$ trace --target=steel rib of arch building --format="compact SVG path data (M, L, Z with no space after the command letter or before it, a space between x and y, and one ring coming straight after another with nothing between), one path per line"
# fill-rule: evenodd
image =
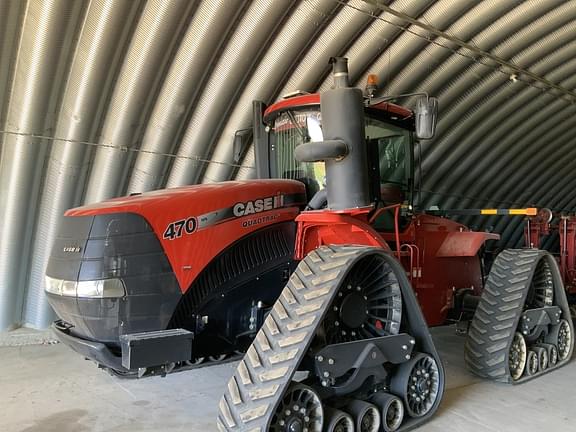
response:
M536 205L571 211L576 203L576 176L572 161L576 155L574 89L576 85L576 1L544 0L535 1L409 0L384 1L288 0L170 0L133 1L3 0L0 9L0 330L26 325L44 329L53 317L43 295L43 275L59 217L67 208L133 192L197 183L254 177L253 149L248 150L239 167L232 163L232 138L235 130L250 126L252 99L261 99L269 103L296 89L312 92L329 87L327 59L336 55L349 57L352 79L361 87L369 73L378 73L386 94L426 91L439 98L441 110L438 132L433 140L422 143L421 205L447 208ZM504 235L501 247L522 245L522 219L468 218L463 221L478 229L496 230ZM499 60L518 66L520 73L504 66ZM476 49L460 47L461 40ZM411 25L406 16L419 21ZM545 246L554 247L554 237ZM442 37L433 28L451 37Z

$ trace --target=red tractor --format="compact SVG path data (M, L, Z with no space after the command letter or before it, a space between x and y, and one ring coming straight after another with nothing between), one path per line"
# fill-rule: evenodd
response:
M543 242L544 238L552 234L557 234L559 242L559 255L558 260L561 275L564 282L566 292L572 301L569 303L573 304L573 300L576 295L576 216L572 215L559 214L555 214L550 210L546 208L536 209L526 219L524 230L525 246L531 248L539 248ZM558 222L553 224L554 219Z
M47 269L47 295L60 319L53 326L63 342L105 368L126 377L165 372L245 352L219 406L218 428L231 431L405 431L429 419L439 406L444 387L444 372L427 327L473 317L466 345L466 362L476 374L503 381L518 383L565 364L573 351L573 332L569 308L557 264L549 253L533 249L502 251L485 277L480 254L484 243L499 236L475 231L448 219L414 211L414 141L433 136L437 106L434 98L419 98L415 112L384 101L363 97L361 90L349 87L346 59L336 58L333 62L334 88L320 95L307 95L289 98L264 110L263 103L254 103L254 137L258 180L190 186L117 199L67 211Z

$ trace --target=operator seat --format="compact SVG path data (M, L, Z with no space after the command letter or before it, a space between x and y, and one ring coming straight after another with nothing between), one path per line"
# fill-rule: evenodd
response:
M307 176L303 170L288 170L283 173L282 178L285 179L290 179L299 181L303 183L305 187L306 197L309 202L312 198L320 189L318 182L313 178Z
M380 185L380 195L381 199L385 206L402 203L404 200L404 194L402 190L398 185L391 183L385 183Z

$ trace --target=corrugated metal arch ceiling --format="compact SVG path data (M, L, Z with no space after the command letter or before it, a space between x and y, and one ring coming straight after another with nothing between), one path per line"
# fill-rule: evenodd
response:
M194 183L254 177L253 149L248 150L240 166L232 163L231 141L236 130L250 126L252 99L261 99L269 103L295 88L312 92L329 88L329 56L349 56L352 79L361 87L369 73L379 74L386 94L426 91L440 98L441 114L436 138L422 144L422 206L458 207L539 205L572 212L576 203L576 176L572 161L576 155L576 1L556 0L437 0L351 1L331 0L153 0L143 1L89 0L2 0L0 8L0 330L23 324L43 328L53 316L42 294L44 270L59 217L67 208L124 194ZM522 221L517 219L465 219L475 229L495 230L504 234L503 246L520 246L522 239ZM554 247L554 237L546 245Z

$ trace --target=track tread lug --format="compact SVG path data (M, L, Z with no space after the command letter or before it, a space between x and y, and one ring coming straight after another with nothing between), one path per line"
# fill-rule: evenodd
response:
M305 300L311 300L327 295L330 291L330 287L324 287L305 293L304 296Z
M219 405L219 411L227 425L231 428L235 426L236 426L236 422L235 422L233 417L229 406L225 399L226 398L222 398Z
M281 333L275 320L273 315L271 314L270 314L265 321L265 325L271 336L273 337Z
M280 320L284 320L289 317L288 316L288 312L286 312L286 309L282 303L277 301L272 309L276 314Z
M243 402L243 400L240 394L240 391L235 377L232 377L229 382L228 385L228 389L232 399L232 404L237 405Z
M246 386L250 384L252 384L252 380L250 376L250 374L244 360L241 360L237 369L241 379L242 384Z
M299 275L295 272L293 278L292 276L289 282L296 291L300 291L306 288L305 287L305 286L301 279Z
M285 300L287 304L291 306L297 304L298 304L298 302L295 297L290 288L290 284L288 284L286 288L282 291L281 297Z
M285 361L292 360L297 354L299 350L298 349L294 349L289 351L284 351L275 355L268 357L268 360L271 365L274 365Z
M258 333L256 337L256 341L258 344L261 350L264 352L268 351L272 349L270 345L270 343L267 336L265 332L258 332Z
M302 332L294 335L283 338L278 341L278 345L280 348L284 348L292 346L301 343L306 337L306 332Z
M247 351L246 356L249 360L252 367L253 368L257 368L262 366L262 364L259 356L256 350L252 344Z
M298 270L307 278L313 275L314 275L314 273L310 268L308 264L304 259L303 261L301 261L298 267Z
M279 388L279 384L275 384L268 387L259 387L249 392L250 399L253 401L271 397L275 395Z
M256 420L261 417L265 415L267 410L269 406L268 404L263 404L261 405L251 409L246 410L240 413L240 417L243 422L245 423Z
M289 331L293 331L308 327L314 323L316 319L316 316L312 315L301 320L292 322L287 324L286 327Z
M330 282L336 279L340 276L340 271L334 271L329 273L325 273L313 279L312 280L312 284L316 286Z

